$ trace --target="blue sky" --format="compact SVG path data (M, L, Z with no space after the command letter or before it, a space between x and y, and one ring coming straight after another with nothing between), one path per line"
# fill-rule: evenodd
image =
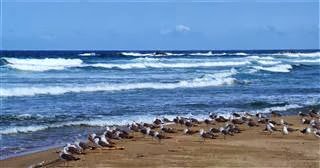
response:
M125 50L176 49L281 49L319 49L319 1L312 1L264 2L245 1L196 2L174 1L167 2L161 1L156 2L110 1L101 1L89 2L84 0L78 1L52 1L4 0L2 4L2 49L78 49Z

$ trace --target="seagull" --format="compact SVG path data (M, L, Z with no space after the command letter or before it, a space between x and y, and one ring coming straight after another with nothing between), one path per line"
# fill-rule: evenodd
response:
M282 119L280 121L281 125L294 125L292 124L287 122Z
M65 150L70 153L73 154L78 154L78 155L83 153L78 149L79 148L75 145L71 145L69 142L64 148L64 150Z
M288 126L284 125L282 131L282 132L284 135L288 135L289 133L287 129L287 127Z
M214 124L213 121L214 120L206 119L205 118L204 122L206 125L213 124Z
M243 116L242 115L241 120L246 121L250 120L251 118L252 117Z
M134 137L129 135L129 134L130 133L125 130L119 130L121 131L117 131L119 132L118 135L121 139L131 139Z
M143 123L143 126L146 127L150 127L152 129L159 128L159 126L157 125L145 123Z
M100 137L98 137L94 139L95 144L100 147L104 148L105 147L111 148L115 146L113 145L112 145L106 140L104 136L102 137L98 138Z
M183 123L189 128L193 126L193 125L191 121L190 120L187 120Z
M189 121L193 122L191 123L200 124L199 120L198 120L194 118L191 118L190 116Z
M301 119L302 123L303 124L310 124L311 120L304 118Z
M316 137L319 138L320 138L320 130L314 130L314 132L313 132Z
M210 112L209 114L209 118L213 119L217 118L217 114L215 114Z
M149 133L151 129L149 127L145 127L140 130L140 131L144 136L149 135Z
M139 132L140 131L138 126L136 124L132 124L127 126L129 129L130 130L135 132Z
M309 112L310 117L314 118L318 118L319 116L317 112L313 109L312 108Z
M96 148L92 146L91 146L84 142L78 141L77 140L74 144L79 148L83 150L87 150L88 149L92 150Z
M261 119L263 118L259 118L258 121L258 123L264 124L268 123L268 119L265 118Z
M310 124L311 127L319 130L320 128L320 122L318 121L312 120L311 119Z
M229 127L223 128L225 127L220 127L219 129L221 134L225 137L223 138L226 139L226 135L230 135L233 136L233 133L229 131Z
M200 129L199 134L200 132L200 136L203 140L204 141L206 139L215 139L214 134L207 132L204 131L204 129Z
M148 135L149 135L153 138L155 134L156 131L152 130L150 130Z
M74 161L79 160L81 159L74 156L69 153L64 149L63 151L59 153L60 160L61 159L67 161Z
M153 122L153 124L159 125L164 123L160 120L161 119L156 118Z
M160 143L162 139L166 139L170 138L163 135L156 131L155 131L154 135L152 136L160 142L158 143Z
M307 114L303 113L301 111L297 114L301 117L304 117L309 116Z
M255 127L253 126L258 127L259 126L255 121L251 119L252 120L249 120L247 124L248 124L249 127Z
M286 125L284 125L282 131L284 135L288 135L290 131L291 132L298 131L298 129L294 129L289 127Z
M173 121L174 123L178 124L179 122L179 116L178 116L174 118Z
M270 122L267 124L266 125L266 129L270 134L274 132L275 131L280 131L276 129L274 125Z
M309 113L310 117L314 118L318 118L320 116L316 113L311 112Z
M215 133L220 133L220 130L216 128L212 128L208 130L210 131L208 132Z
M309 127L304 128L303 130L299 131L304 134L310 134L311 132L311 128Z
M93 143L94 143L94 139L98 136L94 133L93 133L88 136L88 140Z
M188 135L192 135L200 131L194 130L190 130L192 129L185 128L184 130L184 134Z
M230 121L234 124L240 124L241 125L242 124L246 122L240 119L233 119Z
M285 126L289 132L294 132L299 130L300 129L296 129L288 127L288 125L285 125Z
M237 113L236 114L235 112L231 114L235 117L240 117L241 115Z
M166 133L176 133L177 131L173 128L167 127L163 127L163 125L160 125L160 130Z
M219 117L215 119L215 121L220 122L227 122L229 120L223 117L224 116L219 116Z

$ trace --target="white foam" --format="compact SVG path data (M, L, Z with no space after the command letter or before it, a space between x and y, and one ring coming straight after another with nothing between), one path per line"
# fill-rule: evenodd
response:
M292 69L292 66L288 64L281 64L277 65L269 67L254 66L252 67L258 70L261 70L273 72L281 72L283 73L290 72L290 69Z
M91 120L76 121L72 121L61 123L45 125L40 125L38 126L34 125L30 126L13 126L8 128L4 128L0 129L0 135L7 134L26 133L39 131L51 128L59 128L69 126L78 126L82 125L93 126L97 126L101 127L109 125L126 125L131 123L134 121L138 123L142 122L147 123L151 123L157 116L146 114L148 115L120 116L110 116L106 118L97 119ZM192 117L197 119L201 119L205 117L207 115L196 115L189 114L185 115L181 115L179 116L186 117ZM157 117L165 117L171 120L177 116L175 115L162 115Z
M131 52L122 52L121 54L125 56L135 56L139 57L144 56L156 56L156 53L145 53Z
M257 60L258 63L264 65L274 65L282 63L279 61L263 60Z
M181 53L172 53L166 52L165 55L170 56L181 56L185 54Z
M49 58L39 59L29 58L25 59L11 58L4 57L3 59L4 59L8 62L7 66L8 66L15 69L26 71L39 71L58 70L62 70L66 68L81 66L81 64L84 62L80 59L74 59L54 58Z
M43 130L48 128L48 126L43 126L45 125L39 126L35 126L35 125L33 126L18 126L7 128L2 129L0 130L0 134L5 134L20 133L24 133L38 131Z
M145 68L187 68L206 67L213 67L232 66L240 66L248 64L250 64L250 62L248 61L236 61L230 62L232 61L226 62L228 61L222 62L202 62L182 63L165 63L148 61L146 62L137 63L117 64L100 63L89 65L88 66L104 68L113 68L126 69Z
M4 97L19 96L32 96L44 94L54 95L58 95L71 92L75 93L84 92L109 91L117 91L139 89L167 89L186 88L190 88L207 87L225 85L230 85L234 83L237 79L230 77L238 72L234 70L230 71L225 71L209 75L203 75L202 77L188 80L184 80L174 83L125 83L117 84L103 83L87 85L83 85L51 86L42 87L44 86L23 87L5 88L0 88L0 96Z
M273 55L287 56L290 57L320 57L320 52L316 52L304 53L298 53L284 52L285 53L280 53L270 54Z
M281 106L277 106L273 107L265 108L261 110L257 110L259 111L257 112L268 113L272 111L285 111L291 109L297 108L301 108L302 106L295 104L288 104L290 105Z
M292 60L290 61L295 63L310 64L314 64L312 63L320 64L320 59L308 60L310 59L306 60L308 59L302 59L300 60Z
M136 58L131 61L138 62L157 62L161 60L158 58L143 57L138 57L140 58Z
M244 57L252 60L272 60L275 58L268 56L247 56L249 57Z
M95 56L99 55L93 52L89 52L91 53L85 53L77 54L80 56Z
M231 55L244 56L250 55L249 54L241 52L237 52L239 53L233 53L229 55Z
M228 54L226 53L212 53L212 51L208 51L210 52L202 53L197 52L199 53L191 53L188 55L197 56L222 56Z

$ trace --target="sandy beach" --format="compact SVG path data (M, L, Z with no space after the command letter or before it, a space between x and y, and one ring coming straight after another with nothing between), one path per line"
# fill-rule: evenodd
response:
M258 127L254 127L250 128L246 125L239 125L243 132L232 136L227 136L225 140L222 135L215 139L208 139L204 141L199 137L199 134L189 135L183 135L183 131L173 134L165 134L173 138L162 140L161 143L149 137L144 137L139 133L135 133L133 139L129 139L116 141L117 146L126 148L123 150L104 150L98 149L86 152L86 154L78 157L82 158L78 161L67 162L58 160L58 149L52 149L45 151L8 159L0 161L1 167L25 167L34 166L42 162L45 167L295 167L299 168L303 167L318 168L320 165L320 140L312 134L308 135L304 135L298 131L284 136L280 131L269 135L262 131L265 125L262 124ZM287 116L282 118L293 124L292 128L304 129L305 125L300 124L300 118L296 116ZM197 130L200 128L209 128L204 123L192 129ZM170 127L174 127L181 130L185 127L178 125L170 125ZM280 118L272 118L279 123ZM212 125L211 127L216 127L219 125ZM281 128L281 126L276 127Z

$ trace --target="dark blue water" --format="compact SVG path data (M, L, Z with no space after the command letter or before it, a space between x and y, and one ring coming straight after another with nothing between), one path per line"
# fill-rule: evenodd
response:
M162 52L148 51L7 51L1 51L1 86L0 90L1 100L0 131L0 153L2 158L59 145L82 138L89 132L98 129L102 126L115 124L123 125L133 121L151 122L157 116L173 117L177 115L188 116L192 115L201 119L211 112L226 114L233 112L269 112L275 110L286 113L291 113L297 109L308 107L320 107L320 51L314 50L303 51L166 51Z

